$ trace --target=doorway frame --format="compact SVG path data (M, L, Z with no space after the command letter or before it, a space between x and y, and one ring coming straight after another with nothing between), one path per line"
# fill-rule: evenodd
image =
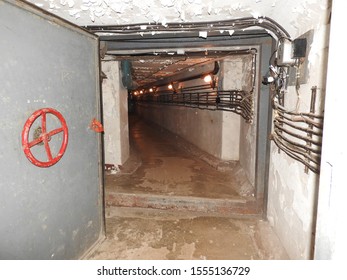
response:
M257 84L256 93L257 102L256 141L256 147L254 172L255 176L254 180L255 184L255 202L246 206L252 208L252 213L262 214L263 218L266 219L267 213L268 189L268 185L270 154L270 142L269 135L271 134L272 124L271 96L269 87L261 83L261 78L268 72L270 60L275 48L275 39L263 30L251 30L246 32L235 32L234 36L219 35L210 36L203 40L193 32L187 32L172 34L169 33L157 34L154 39L152 35L140 37L139 35L100 36L100 40L106 47L107 53L117 56L159 52L174 52L181 49L189 51L193 50L202 49L207 51L212 50L223 50L226 48L257 48L258 52L258 63L256 80Z

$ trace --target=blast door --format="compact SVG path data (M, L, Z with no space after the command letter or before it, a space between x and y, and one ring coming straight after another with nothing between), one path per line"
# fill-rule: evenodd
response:
M102 135L91 128L92 121L100 120L99 45L98 38L30 4L13 0L0 0L0 178L0 259L75 259L81 257L104 233L102 183Z

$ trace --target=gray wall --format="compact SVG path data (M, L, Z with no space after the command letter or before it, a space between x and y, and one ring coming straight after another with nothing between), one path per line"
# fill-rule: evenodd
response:
M211 111L177 106L145 104L137 104L137 111L142 117L155 123L182 137L204 151L218 158L221 158L222 132L222 124L223 116L222 111Z
M47 15L43 16L34 8L18 2L9 3L0 0L0 59L1 63L0 72L0 177L0 259L73 259L78 258L95 243L103 231L100 167L101 159L100 136L88 128L93 117L99 118L99 85L98 42L96 38ZM23 153L21 135L24 124L30 115L39 108L53 107L65 117L69 131L69 136L67 149L61 160L51 167L43 168L33 165ZM35 146L35 155L44 160L45 155L43 146ZM60 148L59 134L50 143L53 151ZM60 125L53 118L49 118L48 130Z

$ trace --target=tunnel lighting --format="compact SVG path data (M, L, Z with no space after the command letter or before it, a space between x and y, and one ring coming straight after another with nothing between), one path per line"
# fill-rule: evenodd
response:
M206 75L205 77L204 75L204 80L206 83L210 83L212 80L212 76L210 75Z

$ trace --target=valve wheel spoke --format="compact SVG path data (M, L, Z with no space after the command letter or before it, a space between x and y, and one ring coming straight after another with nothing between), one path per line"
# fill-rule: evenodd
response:
M24 126L22 133L22 144L24 152L28 159L34 164L40 167L48 167L56 163L63 155L66 149L68 140L68 129L65 120L61 114L57 111L53 109L49 108L45 108L36 111L32 115L27 121ZM47 157L48 161L43 162L36 159L30 150L32 147L41 143L43 144ZM53 156L51 148L49 143L53 136L63 132L62 140L62 144L58 153ZM32 125L40 116L41 118L41 130L39 136L35 139L29 142L29 131ZM48 132L47 131L47 114L51 114L57 118L61 122L61 127L56 128Z

